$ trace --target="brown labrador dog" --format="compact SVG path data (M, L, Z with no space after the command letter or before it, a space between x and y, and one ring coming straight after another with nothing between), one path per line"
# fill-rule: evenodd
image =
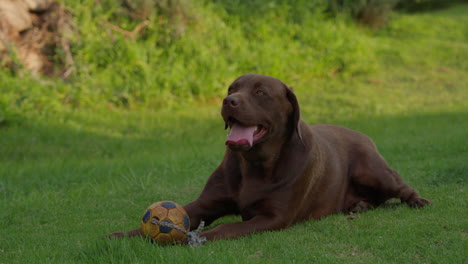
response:
M230 130L226 143L227 147L223 161L212 174L198 199L188 204L184 207L190 217L192 229L196 228L202 219L208 225L218 218L230 214L240 214L243 222L222 224L201 234L209 240L233 238L261 231L284 229L300 221L319 218L332 214L343 212L363 211L377 206L392 198L398 198L412 207L423 207L431 202L419 196L417 192L404 183L396 171L392 169L378 152L372 140L362 133L332 125L318 125L310 126L300 119L300 112L298 102L292 90L279 80L268 76L250 74L239 77L229 86L228 95L224 100L221 113L226 125ZM141 235L141 231L137 229L126 233L128 236ZM112 236L124 236L124 232L116 232Z

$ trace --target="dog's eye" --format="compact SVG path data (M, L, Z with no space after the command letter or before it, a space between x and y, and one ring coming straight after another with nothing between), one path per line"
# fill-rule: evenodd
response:
M261 96L265 95L265 92L263 90L259 89L260 90L256 90L255 94L259 96Z

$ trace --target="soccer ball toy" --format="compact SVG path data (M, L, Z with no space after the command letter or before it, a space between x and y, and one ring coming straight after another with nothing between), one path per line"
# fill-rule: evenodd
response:
M190 221L188 215L182 206L170 201L161 201L153 204L147 209L141 221L141 225L143 233L154 241L160 244L166 244L185 243L187 240L187 235L176 229L163 225L159 225L152 219L165 223L173 224L180 227L188 233L190 226Z

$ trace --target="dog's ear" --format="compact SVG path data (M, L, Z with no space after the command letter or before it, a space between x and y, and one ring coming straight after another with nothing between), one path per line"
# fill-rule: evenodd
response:
M301 133L299 127L300 115L300 111L298 102L296 97L293 91L293 89L294 88L285 86L286 87L287 97L287 98L291 104L293 109L292 117L293 121L293 126L301 142L303 142Z

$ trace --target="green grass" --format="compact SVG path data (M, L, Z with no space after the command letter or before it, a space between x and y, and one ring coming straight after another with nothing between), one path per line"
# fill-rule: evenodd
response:
M145 208L154 201L170 199L184 204L197 196L209 174L221 159L225 133L216 114L204 113L202 117L189 113L178 113L177 117L167 113L151 114L117 112L95 118L92 113L73 114L67 121L27 124L2 128L2 186L2 234L1 238L2 254L0 261L6 263L42 260L52 262L148 262L152 260L161 262L214 263L224 262L245 263L260 263L270 260L276 263L295 261L299 263L312 261L329 262L401 263L410 260L415 263L462 263L466 249L466 181L468 170L466 163L467 145L463 144L468 126L464 121L468 116L466 109L461 112L382 117L353 120L333 120L337 123L360 130L372 136L391 165L401 173L407 182L435 204L427 208L416 210L393 204L359 215L359 219L349 220L341 214L320 220L301 223L288 230L254 235L241 239L211 243L202 248L192 249L183 246L159 247L138 239L126 239L122 241L107 241L101 237L111 231L136 227ZM224 222L240 220L236 218L227 218Z
M331 61L323 61L322 68L305 67L311 60L291 48L302 46L300 38L314 30L310 29L288 46L276 34L270 47L264 34L274 31L276 24L264 25L261 18L254 22L263 27L256 46L251 43L252 57L243 46L247 38L235 43L225 43L238 54L216 59L209 50L229 34L240 37L247 33L244 19L250 16L248 9L238 10L223 1L193 7L208 16L197 23L223 22L231 27L214 39L194 59L198 64L203 54L206 64L215 63L198 82L207 86L198 93L183 91L190 79L176 82L182 71L190 77L203 75L198 65L183 70L185 58L174 58L174 72L169 71L171 89L154 90L153 76L142 81L141 94L130 92L131 104L127 109L111 102L119 90L142 76L128 77L128 84L108 82L115 74L109 65L96 70L94 61L85 66L96 76L64 83L57 81L41 84L26 77L20 78L1 72L0 121L0 263L267 263L466 263L468 221L466 216L468 167L468 121L468 63L467 5L462 5L436 12L412 14L393 14L391 25L379 30L368 30L343 21L332 22L324 18L312 20L303 13L291 24L278 26L278 30L299 30L301 25L319 24L315 34L327 32L322 41L338 40L331 49ZM306 221L284 231L260 233L239 239L209 243L195 250L185 246L158 246L139 239L109 240L102 238L108 232L136 228L146 207L157 200L171 200L184 204L196 198L209 175L222 159L226 132L219 113L219 104L227 84L238 75L248 71L276 75L295 88L302 110L302 118L310 123L333 123L361 131L371 136L391 166L398 170L407 183L433 202L428 208L414 210L392 201L379 209L357 215L358 219L348 220L345 215L335 215L316 221ZM130 43L121 40L121 45L140 54L154 52L145 41ZM99 46L92 30L84 37L91 42L75 52L90 55ZM76 15L83 24L86 16L102 17L111 14L95 9L88 14L77 8ZM139 60L125 57L114 66L116 74L126 72L125 61L135 62ZM335 61L341 57L352 67L337 74ZM196 31L183 40L196 43L208 35ZM288 17L291 13L271 7L270 16ZM238 217L226 217L213 224L238 221ZM109 43L102 43L103 52L112 52ZM169 96L168 102L158 103L163 95ZM183 48L185 43L176 43L175 48ZM152 58L145 67L153 68ZM355 41L349 48L344 44Z

